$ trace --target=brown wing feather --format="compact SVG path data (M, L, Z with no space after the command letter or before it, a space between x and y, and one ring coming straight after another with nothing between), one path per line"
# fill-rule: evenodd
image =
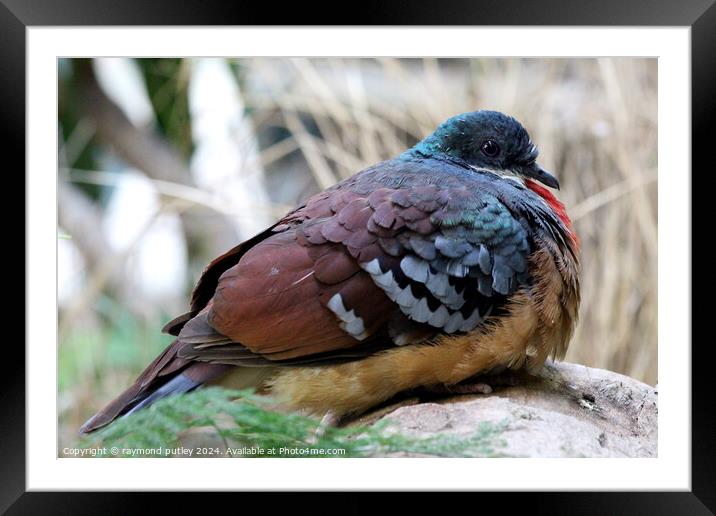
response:
M201 384L225 372L227 366L219 364L199 363L177 356L177 351L183 344L175 340L144 370L134 384L127 389L95 415L82 425L80 433L88 433L107 425L119 416L127 412L177 375L184 375L188 380L197 384Z
M212 261L204 270L192 293L191 307L191 311L195 314L206 306L213 295L218 282L219 277L228 269L237 263L246 252L259 242L271 236L276 226L276 224L261 233L243 242Z
M390 258L386 253L400 255L405 251L395 238L402 228L428 219L428 212L410 205L437 196L432 186L425 192L418 189L416 199L405 199L397 205L391 199L398 191L389 187L363 193L355 192L349 182L317 195L286 216L273 229L273 234L255 241L251 247L219 259L208 269L214 277L219 270L225 269L218 278L201 281L194 299L204 299L212 286L213 297L205 302L203 311L185 325L178 337L187 344L179 354L196 360L251 361L263 358L275 363L295 363L314 356L329 360L348 349L369 351L368 342L379 337L383 337L382 349L392 345L388 324L398 307L361 266L376 257ZM422 339L435 331L419 327L413 331L404 333L400 344L411 342L414 333ZM218 348L241 344L224 350Z
M388 319L391 302L341 246L330 244L308 247L298 244L295 231L291 229L262 241L245 254L238 264L228 270L221 276L207 315L207 323L220 334L271 360L283 360L354 347L362 343L340 326L341 320L327 305L333 296L340 294L363 319L367 335L375 334ZM185 339L183 331L179 339Z

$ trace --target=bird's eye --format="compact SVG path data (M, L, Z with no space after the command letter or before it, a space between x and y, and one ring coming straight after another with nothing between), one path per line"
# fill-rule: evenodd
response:
M494 157L500 152L500 148L498 144L493 140L487 140L481 145L481 150L486 156L490 157Z

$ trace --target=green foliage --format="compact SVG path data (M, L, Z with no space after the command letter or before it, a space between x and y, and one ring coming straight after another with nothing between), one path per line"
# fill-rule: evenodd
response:
M156 116L157 128L182 154L186 158L190 158L193 148L191 133L191 123L188 99L188 85L190 61L176 58L142 58L136 60L142 73L148 95Z
M149 408L120 419L108 427L82 440L81 447L92 451L91 455L102 457L189 456L186 450L193 449L192 456L297 457L366 457L405 453L435 456L462 457L490 457L503 456L497 450L506 444L499 438L507 423L496 424L484 422L469 439L440 435L425 439L406 436L391 431L388 420L371 427L327 428L321 433L315 433L320 423L314 419L293 414L286 414L270 410L267 399L246 391L228 390L212 387L160 400ZM200 428L209 432L200 435L200 444L187 444L188 431Z
M85 118L84 96L81 78L86 76L91 66L90 59L68 59L64 58L58 60L58 128L60 135L60 145L59 162L60 168L66 167L71 169L98 170L99 143L92 127ZM100 199L103 187L98 185L79 183L75 185L94 200Z

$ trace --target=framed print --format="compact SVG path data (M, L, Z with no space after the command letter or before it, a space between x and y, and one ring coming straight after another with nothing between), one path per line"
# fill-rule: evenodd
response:
M252 7L156 3L136 9L77 0L2 4L4 137L26 170L26 352L12 345L15 376L8 374L2 403L9 431L0 444L3 456L2 507L22 513L62 503L89 514L111 499L131 508L132 493L86 494L76 491L547 491L553 512L684 511L707 514L716 504L704 371L708 361L692 340L691 281L692 233L704 219L691 216L693 166L708 153L716 6L696 1L655 9L651 3L566 4L562 1L453 3L451 8L367 8L348 23L298 26L291 8L274 13Z

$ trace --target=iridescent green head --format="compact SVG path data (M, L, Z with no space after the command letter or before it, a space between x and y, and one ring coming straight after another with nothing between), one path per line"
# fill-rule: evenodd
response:
M462 159L475 168L486 169L498 174L532 178L552 188L559 188L559 183L556 178L537 164L538 151L524 127L514 118L499 112L483 110L454 116L441 124L433 133L414 146L407 154L412 155L433 156L437 154L444 154Z

